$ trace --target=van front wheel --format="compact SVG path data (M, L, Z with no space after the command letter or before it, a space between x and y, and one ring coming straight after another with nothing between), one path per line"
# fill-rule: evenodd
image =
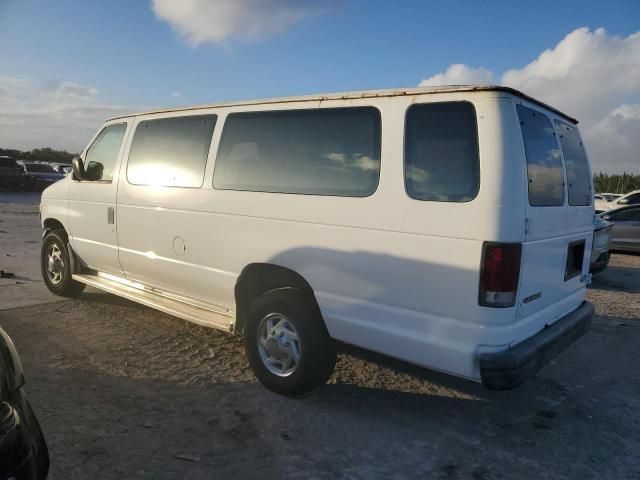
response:
M250 307L244 331L245 350L249 362L258 380L267 388L277 393L288 396L303 396L325 383L333 371L336 360L335 346L328 333L316 305L308 298L308 294L300 290L293 289L267 292L256 299Z
M46 234L44 238L41 253L41 267L43 279L48 289L53 293L60 296L71 297L78 295L84 290L85 284L73 280L72 275L68 250L66 246L66 233L62 230L55 230Z

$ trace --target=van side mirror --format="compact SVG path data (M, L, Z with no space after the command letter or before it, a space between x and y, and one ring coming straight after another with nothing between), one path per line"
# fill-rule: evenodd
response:
M73 177L76 180L83 180L86 176L83 162L81 158L80 157L76 157L72 159L72 163Z

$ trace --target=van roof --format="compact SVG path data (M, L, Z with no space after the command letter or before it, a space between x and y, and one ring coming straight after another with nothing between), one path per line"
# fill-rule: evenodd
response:
M157 109L109 118L108 121L123 118L156 113L179 112L184 111L222 107L299 102L310 101L318 101L348 99L373 98L399 96L409 96L413 95L458 92L492 91L505 92L537 104L563 117L576 125L578 120L548 105L513 88L496 85L450 85L448 86L422 87L342 92L325 94L316 94L300 96L283 97L266 99L225 102L219 103L161 109Z

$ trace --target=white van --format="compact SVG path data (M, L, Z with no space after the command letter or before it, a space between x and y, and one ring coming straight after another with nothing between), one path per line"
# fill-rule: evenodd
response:
M594 222L592 176L574 119L517 91L505 87L453 87L359 92L253 101L149 112L109 119L74 163L74 174L48 188L42 196L41 219L45 233L42 250L42 274L50 291L67 297L80 293L87 284L200 324L244 335L247 357L258 379L268 388L287 395L302 395L325 382L334 368L336 354L332 338L423 366L481 382L490 389L510 389L520 384L588 330L594 309L585 299Z

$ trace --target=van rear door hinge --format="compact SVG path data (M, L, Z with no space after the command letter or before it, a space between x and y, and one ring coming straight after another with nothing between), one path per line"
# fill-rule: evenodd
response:
M530 228L530 224L529 219L525 217L524 222L524 233L527 234L529 233Z

